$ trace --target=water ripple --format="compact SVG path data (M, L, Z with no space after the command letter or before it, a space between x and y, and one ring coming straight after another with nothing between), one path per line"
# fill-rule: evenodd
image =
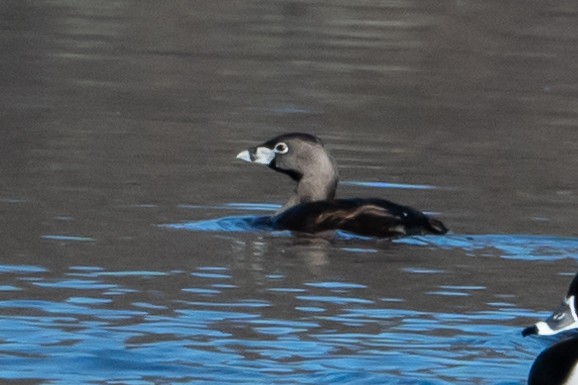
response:
M453 383L512 384L523 380L535 355L552 341L522 339L519 326L545 316L548 312L536 312L515 306L515 297L489 296L484 310L463 312L464 307L460 298L486 295L492 289L479 282L445 281L453 267L436 268L415 258L403 264L386 265L391 278L409 276L414 289L419 281L434 281L420 288L417 298L429 303L448 297L460 302L457 312L427 311L414 298L383 291L364 279L365 268L360 276L348 275L345 269L300 277L292 271L298 261L269 258L270 269L235 255L225 263L209 262L161 269L143 268L111 270L92 265L73 265L60 272L38 265L0 265L5 287L0 304L0 364L7 368L0 376L4 381L41 379L50 384L115 382L140 385L147 383L149 377L166 383L255 384L289 383L376 384L383 383L424 385ZM539 258L576 258L578 242L575 238L535 236L451 235L438 237L429 236L402 238L386 244L360 238L338 239L329 250L364 255L364 247L351 247L353 243L370 244L377 255L400 246L409 250L458 250L460 256L491 256L524 261L534 261Z
M268 231L272 230L268 223L268 217L246 216L231 216L219 218L172 224L163 224L158 226L175 230L200 231L221 232L245 232Z
M462 250L470 255L483 255L490 256L498 254L503 258L525 260L539 260L578 259L578 238L551 236L509 234L511 235L491 234L465 235L454 234L440 236L418 236L404 237L393 239L391 243L413 246L433 248ZM230 216L220 218L187 222L174 224L165 224L160 226L175 230L218 232L254 232L271 231L267 217L251 216ZM336 231L335 235L337 239L347 240L370 241L375 238L359 236L340 231ZM352 252L377 253L377 248L361 248L344 245L343 250ZM274 234L284 234L284 232L277 232Z
M415 184L411 184L393 183L376 181L372 182L362 181L357 181L351 180L349 181L341 181L340 184L347 185L365 187L385 189L400 189L423 190L431 190L439 188L433 185Z
M535 317L533 313L514 308L463 314L439 313L380 307L373 300L351 294L367 289L367 285L349 281L323 280L304 282L298 287L282 292L290 298L323 306L301 306L295 309L302 317L270 318L260 312L277 305L260 298L231 301L179 301L173 315L153 313L174 307L177 303L162 305L153 302L131 301L130 306L117 308L114 299L89 296L71 296L64 302L18 299L0 301L0 309L40 310L44 317L26 316L0 316L0 347L5 354L0 363L11 367L1 375L3 379L31 378L38 374L57 383L83 383L114 379L123 383L138 384L148 375L171 382L244 383L275 383L276 376L287 375L288 381L312 384L330 379L335 382L376 384L388 378L393 383L403 383L397 372L402 368L405 376L417 384L426 384L426 372L449 378L480 378L480 367L497 372L507 366L505 380L524 377L526 368L520 363L531 359L531 353L504 354L503 361L487 356L489 351L509 352L521 337L509 327L496 325L497 319L503 322L520 317ZM96 291L104 290L97 279L123 280L137 275L115 274L96 268L70 270L87 271L89 276L68 280L51 279L52 284L39 286L50 290L93 287ZM197 269L210 275L201 278L218 283L225 276L230 278L229 269L222 266L204 266ZM440 285L441 289L456 291L477 291L485 288L475 285ZM18 274L33 274L40 269L7 269ZM205 289L182 289L190 294L201 296L208 293ZM143 277L162 280L164 276L143 271ZM465 366L464 356L476 361L476 368ZM317 292L336 293L341 295L321 295ZM339 311L329 310L324 306L336 307ZM58 374L48 367L59 368ZM113 368L124 368L115 374ZM217 290L209 293L218 296Z
M493 234L485 235L458 235L436 236L421 236L400 238L393 241L395 243L416 246L434 247L444 249L458 249L466 251L469 255L494 255L498 253L502 258L532 261L541 260L578 259L578 238L549 236L525 235L497 235Z

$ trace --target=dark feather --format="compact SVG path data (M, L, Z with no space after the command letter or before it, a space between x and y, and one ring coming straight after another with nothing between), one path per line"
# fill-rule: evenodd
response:
M329 201L318 201L303 203L290 208L273 218L274 229L295 231L307 233L315 233L330 230L342 230L361 235L383 237L431 233L436 234L444 234L449 230L439 221L428 217L424 214L410 207L396 204L386 200L374 198L370 199L340 199Z
M578 360L578 337L574 337L563 341L552 346L540 353L533 364L528 377L528 385L561 385L566 383L567 378L572 371L574 366Z

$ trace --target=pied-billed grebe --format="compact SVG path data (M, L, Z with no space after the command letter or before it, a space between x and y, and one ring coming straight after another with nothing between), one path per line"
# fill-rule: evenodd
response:
M528 385L574 385L578 384L578 337L574 336L551 346L540 353L534 362L531 368L528 379ZM523 336L534 335L553 335L561 332L578 328L577 302L576 304L578 293L578 273L571 282L568 292L561 305L555 310L553 314L544 321L541 321L532 326L525 328L522 332Z
M332 230L341 230L365 236L388 237L419 234L445 234L448 230L441 221L431 218L419 211L407 206L399 205L383 199L374 198L334 199L339 177L336 163L319 138L313 135L302 133L291 133L278 136L238 154L236 158L252 163L265 165L274 170L287 175L298 183L294 193L279 211L270 219L274 229L308 233L315 233Z

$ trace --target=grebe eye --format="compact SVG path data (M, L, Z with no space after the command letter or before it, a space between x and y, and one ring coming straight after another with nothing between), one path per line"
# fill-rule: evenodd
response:
M275 145L274 150L276 153L283 154L287 153L289 149L287 145L286 144L281 142Z

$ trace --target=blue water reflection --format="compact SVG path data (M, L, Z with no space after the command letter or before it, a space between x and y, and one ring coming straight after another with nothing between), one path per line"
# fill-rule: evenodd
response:
M444 249L458 249L466 251L469 255L494 255L497 250L503 258L525 260L529 261L538 260L552 260L569 258L578 259L578 238L529 235L500 235L490 234L488 235L460 235L407 237L394 240L395 243L416 246L438 247Z
M373 182L348 180L339 182L343 185L349 185L353 186L373 188L392 189L397 189L420 190L430 190L437 189L437 187L432 185L417 184L397 183L374 181Z
M223 290L238 290L235 271L227 265L201 266L191 272L168 270L109 271L102 268L74 266L57 278L38 266L2 265L0 271L9 280L23 281L32 276L28 292L41 287L48 299L32 299L36 294L23 293L19 298L3 298L0 302L0 348L2 352L0 380L41 378L51 384L125 383L129 384L170 383L249 384L297 383L310 384L445 384L468 383L493 384L520 384L534 356L547 342L523 341L515 321L529 322L542 315L504 303L493 302L494 310L453 313L424 311L400 298L382 298L371 295L372 288L362 283L344 280L304 280L297 282L284 274L270 274L265 289L231 297ZM176 293L144 298L132 284L143 279L153 288L168 280L179 282ZM432 294L448 296L483 291L487 288L479 285L440 285L441 292Z
M492 288L477 282L444 282L443 276L454 273L449 265L420 264L413 260L398 267L400 272L419 279L434 279L439 283L431 287L420 287L421 294L435 304L438 298L459 303L464 312L429 311L413 304L408 295L390 296L370 294L377 288L349 279L309 279L287 282L288 276L279 271L270 271L264 275L263 291L252 291L252 296L231 300L223 290L243 290L230 266L201 266L188 275L197 282L180 289L187 296L169 305L175 317L147 315L139 322L113 329L130 335L131 347L137 351L143 348L139 340L147 340L147 349L158 354L161 348L181 356L182 366L167 370L167 376L189 369L193 374L173 377L184 383L264 383L343 384L487 384L510 385L523 383L533 360L541 350L553 341L546 339L522 340L520 327L546 315L518 307L513 295L492 293ZM337 232L331 244L333 249L361 257L365 255L386 258L383 252L402 246L405 252L425 250L454 253L464 257L523 263L578 258L578 239L572 237L502 234L419 236L400 238L384 243L374 239ZM269 234L275 239L293 239L286 233L273 233L261 222L264 217L243 215L163 225L162 229L196 232ZM467 304L471 297L488 296L484 309L469 308ZM102 271L97 274L103 278L114 274Z
M200 231L241 232L272 231L266 220L269 217L245 216L230 216L219 218L172 224L164 224L160 226L176 230Z
M551 236L515 234L506 235L502 234L483 234L471 235L449 234L444 236L430 235L405 237L393 239L391 243L420 247L461 250L469 255L491 256L498 254L503 258L532 261L539 260L578 259L578 238ZM178 230L210 232L272 232L266 216L228 216L225 217L171 224L164 224L159 226L169 229ZM372 240L372 238L360 236L341 231L336 231L334 239L351 240ZM343 250L355 252L373 253L378 250L371 248L358 248L345 246ZM274 232L276 236L289 234L286 232Z

